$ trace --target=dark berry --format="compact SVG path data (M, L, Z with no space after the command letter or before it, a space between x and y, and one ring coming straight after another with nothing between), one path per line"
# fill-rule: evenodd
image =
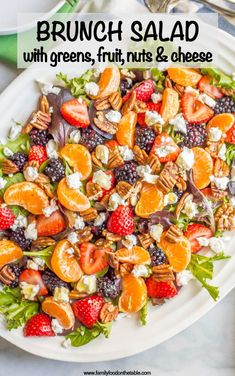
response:
M137 164L133 161L126 161L125 164L115 169L115 177L118 183L120 181L125 181L129 183L129 184L133 184L137 181L139 177L136 170L137 166Z
M31 248L32 240L30 239L26 239L26 238L24 234L25 229L23 227L19 227L14 230L10 230L10 234L9 236L10 240L11 240L17 244L23 249L21 250L28 250Z
M91 233L95 236L101 236L103 231L106 227L106 222L107 221L103 222L103 224L99 226L95 226L94 223L90 223L90 225L88 222L88 226L89 225L91 229Z
M149 221L146 219L141 218L138 222L138 230L140 233L145 234L149 232L149 225L148 227Z
M8 267L11 274L12 272L14 279L10 284L7 285L11 288L15 288L18 287L19 283L19 277L22 271L22 267L18 264L9 264Z
M129 90L130 90L133 84L132 80L129 78L124 78L126 79L122 79L120 85L120 89L122 97L123 96L125 96L125 95L128 91Z
M59 159L51 158L44 170L44 174L48 176L52 182L56 182L60 181L64 176L65 178L65 166L62 160L63 159L57 158Z
M95 149L97 145L102 144L103 144L104 140L102 136L97 133L96 131L89 127L87 128L82 129L82 134L81 138L80 143L88 148L91 153L94 149Z
M69 289L69 284L63 281L55 274L50 270L49 269L45 271L44 271L42 275L42 278L45 284L49 291L53 294L56 287L63 287Z
M187 127L187 134L186 134L181 146L185 146L189 148L191 148L197 146L205 146L207 135L206 129L204 125L200 124L188 124Z
M217 100L216 104L214 108L214 110L215 114L228 113L234 113L235 111L235 102L233 98L229 96L225 96Z
M28 156L25 153L21 152L17 152L15 153L10 157L8 158L13 162L16 164L19 170L19 172L22 172L23 170L23 168L25 164L28 160Z
M150 248L149 251L151 259L151 266L155 266L160 265L166 263L167 263L167 258L163 251L158 247L153 247L155 248Z
M142 149L146 151L146 153L149 153L151 149L155 139L155 132L151 129L147 127L136 127L135 134L135 144L137 145Z
M102 277L97 279L97 289L104 297L114 299L118 297L120 295L121 287L120 279L117 278L113 275L114 276L107 274L106 275Z
M34 128L30 133L30 138L33 144L43 146L45 146L48 142L50 138L49 134L48 134L47 130L39 130Z

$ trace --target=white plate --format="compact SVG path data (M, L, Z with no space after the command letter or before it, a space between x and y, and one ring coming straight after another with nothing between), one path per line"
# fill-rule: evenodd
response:
M65 1L63 0L46 0L42 1L22 0L10 0L4 2L4 12L2 8L0 15L0 35L13 34L31 27L38 21L38 13L40 13L40 17L44 19L44 20L50 18L54 14L64 5ZM26 25L18 27L17 24L17 16L21 13L32 13L32 17L30 18L30 22Z
M22 349L39 356L60 360L78 362L93 362L117 359L135 354L157 345L173 336L188 327L210 310L216 304L204 289L201 289L197 282L191 281L187 287L182 288L179 295L161 307L149 307L148 326L140 327L136 318L126 318L114 323L110 339L99 338L84 347L67 349L61 347L62 338L23 338L21 330L9 332L4 327L4 323L0 321L0 335L7 340ZM13 118L19 121L25 121L36 105L39 94L34 80L44 78L53 80L55 75L53 70L46 72L34 65L19 76L5 91L0 97L0 104L1 122L0 137L5 134ZM221 299L235 286L235 255L233 251L235 247L235 235L226 248L226 254L233 256L228 260L217 262L215 277L212 283L219 286ZM232 64L235 50L233 38L224 32L220 32L220 61L219 66L227 72L231 72L235 69ZM78 68L76 74L82 73L82 68Z

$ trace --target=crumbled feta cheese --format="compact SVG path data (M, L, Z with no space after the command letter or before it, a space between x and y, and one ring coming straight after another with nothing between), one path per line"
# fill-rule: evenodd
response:
M188 93L192 93L196 95L198 98L199 94L199 90L192 88L194 87L188 86L185 88L185 92Z
M105 114L106 119L111 122L115 123L119 123L121 119L122 116L120 112L115 110L111 110Z
M141 178L142 176L143 181L144 181L151 184L156 184L156 182L159 177L158 175L152 175L151 172L151 167L148 165L141 165L136 167L138 168L136 169L137 173Z
M83 275L80 279L76 286L76 290L80 292L85 292L89 294L94 293L96 292L97 288L97 279L95 275Z
M38 171L36 167L28 166L23 172L26 182L27 181L33 182L34 181L38 178Z
M210 176L210 180L215 183L216 187L221 190L226 190L229 182L229 178L227 177L220 177Z
M53 330L55 334L59 334L63 333L64 328L60 325L59 321L55 318L54 317L51 321L51 325L52 329Z
M78 172L74 172L76 173L71 174L67 176L66 175L66 179L67 185L70 187L68 188L74 189L78 189L82 186L81 179L81 174Z
M48 158L53 158L57 159L58 158L57 147L57 146L54 140L49 140L49 141L46 146L46 150Z
M149 233L150 233L150 235L157 243L160 242L160 239L163 232L163 226L161 224L157 224L155 225L151 225Z
M210 141L216 142L220 140L222 136L222 131L217 127L212 127L209 129L208 136Z
M85 224L83 218L81 216L77 215L77 217L76 217L74 225L75 229L80 230L84 228L85 226Z
M167 194L164 197L164 206L175 204L178 200L178 196L173 192L171 192Z
M31 300L33 301L37 295L40 289L40 286L38 285L29 284L26 282L21 282L20 284L21 292L23 296L26 300Z
M28 239L36 241L34 240L36 240L38 236L37 232L36 223L32 222L34 223L29 224L25 230L24 233L25 238Z
M4 147L3 152L6 157L10 157L14 154L12 150L7 147Z
M150 270L149 269L146 265L142 264L138 264L140 265L135 265L133 269L132 268L132 273L136 278L140 277L144 277L145 278L149 277L150 274Z
M111 180L112 176L107 174L101 170L97 171L93 174L93 182L98 184L101 187L107 190L109 190L111 187Z
M73 256L75 251L74 252L74 248L71 247L67 249L66 252L68 255Z
M224 161L226 160L226 144L224 143L221 147L218 153L218 157Z
M172 125L173 125L175 131L181 132L181 133L185 134L187 133L187 129L186 122L184 118L182 113L180 113L176 115L175 118L172 119L168 122Z
M159 103L162 99L162 94L160 93L153 93L151 96L151 98L152 102L156 104Z
M118 146L118 149L122 158L124 161L128 161L133 160L134 156L134 154L132 150L127 147L129 146Z
M37 265L39 269L43 269L45 265L45 262L42 258L38 257L34 257L33 260L33 262Z
M99 79L101 72L102 74L102 70L101 69L97 67L97 69L96 67L93 71L93 77L97 79L98 77Z
M81 136L81 131L77 129L78 130L73 130L70 134L69 138L72 143L74 143L78 144L80 142Z
M193 274L189 271L188 270L184 270L184 271L177 273L176 274L176 284L179 286L183 286L187 285L190 280L194 279L194 278Z
M27 218L24 216L20 214L19 214L15 220L12 226L11 227L11 228L14 232L17 228L22 227L26 227L27 225Z
M62 347L66 349L69 349L71 346L71 340L68 338L64 340L63 341L61 344Z
M10 129L10 131L8 137L8 138L13 141L14 140L19 136L22 130L22 126L18 124L15 123L15 125L14 123Z
M102 162L103 164L107 164L109 159L109 148L107 146L103 145L98 145L95 150L95 154L96 158Z
M50 93L54 93L52 94L58 95L60 93L61 89L57 87L54 87L52 83L44 82L40 80L37 80L37 82L41 91L43 95L48 95Z
M38 266L33 260L29 259L27 262L27 268L30 269L34 270L38 270Z
M219 253L224 252L225 249L223 239L219 237L213 237L209 239L209 246L212 251L216 253Z
M209 244L209 239L204 237L198 237L197 240L200 246L205 247L207 247Z
M89 82L85 84L84 89L87 95L92 96L97 96L97 95L99 91L99 85L98 87L97 83L93 82Z
M120 205L125 205L125 202L121 196L117 193L113 193L110 197L109 199L108 208L111 211L115 211L118 207Z
M182 151L179 155L176 161L176 164L181 168L184 170L188 171L193 167L194 163L194 154L192 150L186 147L184 147Z
M78 236L76 232L71 232L67 237L68 241L72 244L74 244L78 242Z
M216 101L211 97L204 93L199 95L199 100L203 103L212 108L214 108L216 104Z
M164 158L170 154L175 151L175 147L174 146L166 145L155 149L155 154L160 158Z
M106 213L102 212L96 217L96 219L94 221L94 226L103 226L101 225L105 222L106 218Z
M128 249L132 249L135 245L136 247L137 241L137 237L134 235L127 235L122 241L123 246L127 248Z
M0 178L0 189L3 189L7 183L7 180L1 177Z
M50 203L50 206L49 206L44 209L43 208L43 213L46 217L50 217L52 213L54 213L57 209L58 211L58 207L55 200L53 198Z
M55 300L59 302L69 302L69 290L67 288L63 287L56 287L54 291L54 294L53 295Z
M164 121L160 114L156 111L146 111L145 114L145 121L148 126L153 126L151 125L157 124L164 125L165 122Z
M146 174L145 174L142 180L150 184L156 184L157 181L159 177L158 175Z
M190 219L194 218L199 212L198 213L198 208L196 203L192 201L192 195L190 195L186 198L182 212L186 214L189 218Z

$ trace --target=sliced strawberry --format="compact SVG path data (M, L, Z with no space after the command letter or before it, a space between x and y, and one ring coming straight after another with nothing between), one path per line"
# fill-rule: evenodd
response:
M142 82L132 90L126 94L123 98L123 103L127 101L130 96L132 91L135 91L136 93L136 99L141 101L146 102L150 101L151 97L151 96L154 92L155 89L154 82L150 79Z
M198 124L209 121L213 116L214 115L214 111L209 107L198 100L196 94L188 92L187 94L187 92L182 96L181 105L183 114L185 119L190 123Z
M52 331L51 321L50 317L43 313L38 313L29 319L26 324L24 328L23 333L25 337L34 336L40 337L45 336L55 336L55 334L53 330Z
M130 206L119 205L117 209L110 215L107 223L107 227L108 231L124 236L125 236L129 235L133 233L135 228L134 217L132 209Z
M210 187L208 187L201 190L201 191L204 196L208 199L213 200L214 197L213 196L212 191Z
M98 249L93 243L85 242L80 245L80 257L79 262L81 267L85 274L89 275L94 274L106 268L108 264L107 261L106 253L107 249ZM109 249L107 250L111 251L113 250Z
M38 232L38 236L53 236L65 230L66 226L66 223L64 218L62 214L59 210L57 210L50 215L50 217L46 217L45 215L41 215L37 217L36 227Z
M201 249L203 248L199 243L197 239L197 238L201 237L208 238L212 237L213 235L212 231L207 227L201 224L191 224L189 226L188 224L187 230L184 232L184 236L189 239L189 240L191 244L191 251L192 253L196 253Z
M225 141L231 144L235 144L235 122L234 125L228 130L227 135Z
M106 190L107 189L102 188L102 194L98 196L98 201L102 200L103 197L107 194L114 188L115 182L115 177L113 172L111 171L105 171L106 175L111 176L110 180L111 184L111 185L110 189ZM86 186L86 190L89 190L87 189L90 184L93 183L93 178L90 178L87 183Z
M81 128L86 128L90 123L88 112L87 104L86 104L85 100L78 99L74 99L64 102L60 109L62 115L65 120L71 125Z
M160 282L156 281L154 277L152 276L146 280L147 292L149 297L161 299L166 299L173 298L178 292L176 287L174 283L170 281L171 282Z
M40 145L33 145L30 150L28 159L30 160L28 161L34 161L39 163L40 166L44 161L46 161L48 159L47 152L45 147Z
M19 281L20 283L23 282L34 285L38 285L40 288L39 292L38 293L39 296L44 296L48 294L48 291L44 283L40 272L36 270L30 269L26 269L20 274Z
M71 305L75 316L82 324L89 328L92 328L99 318L100 312L105 302L102 296L98 295L93 295L87 297L83 299L81 299L75 302Z
M158 135L155 139L154 143L150 152L150 155L155 154L157 155L161 163L164 163L170 161L175 161L180 153L180 149L178 146L170 136L165 132L161 133L163 134Z
M146 105L148 111L155 111L159 113L161 108L162 102L155 103L151 102L148 102ZM139 125L144 126L146 126L147 125L145 121L145 112L141 113L138 113L137 117L137 121Z
M14 223L16 217L15 216L11 210L7 207L3 207L5 206L1 207L0 208L0 230L5 230L10 228Z
M208 76L203 76L200 80L198 84L198 87L199 91L203 92L210 96L214 98L218 98L218 99L223 97L224 96L222 92L217 87L212 85L211 82L211 78Z

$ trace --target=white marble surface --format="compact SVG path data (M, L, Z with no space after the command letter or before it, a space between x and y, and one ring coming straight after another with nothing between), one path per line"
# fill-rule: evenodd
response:
M190 374L190 376L235 376L235 291L232 291L229 295L204 317L188 329L171 339L157 347L135 356L111 362L94 363L90 365L86 363L82 364L71 364L63 362L59 363L55 361L38 358L19 349L2 339L0 339L0 376L6 375L11 376L15 375L20 376L26 375L41 376L50 376L56 374L56 376L82 376L84 371L117 371L126 370L151 371L152 375L163 376L167 375L174 376L182 376ZM18 72L14 69L4 64L0 63L0 92L15 78Z

